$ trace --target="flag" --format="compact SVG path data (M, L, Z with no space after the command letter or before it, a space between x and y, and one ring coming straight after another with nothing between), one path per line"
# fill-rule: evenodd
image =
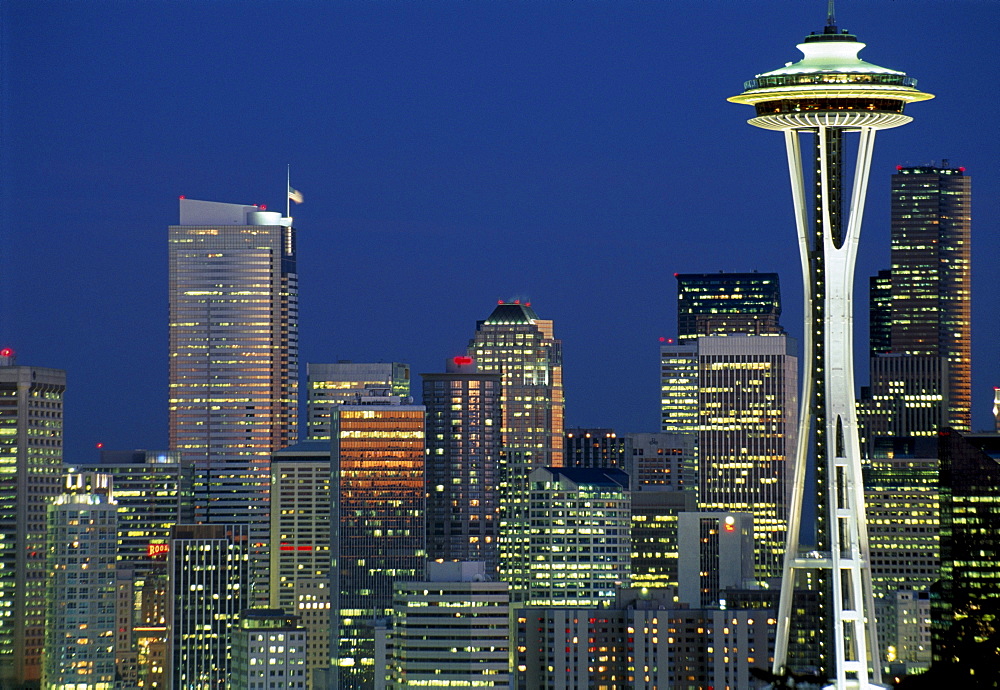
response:
M289 184L288 189L288 199L289 199L297 204L303 203L303 196L301 192L293 188Z

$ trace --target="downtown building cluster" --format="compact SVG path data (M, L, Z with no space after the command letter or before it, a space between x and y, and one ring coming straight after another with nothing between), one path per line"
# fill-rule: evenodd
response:
M802 432L799 381L803 367L797 342L782 328L779 280L775 273L678 274L678 336L660 343L660 429L640 431L566 428L562 342L528 302L502 300L473 328L463 354L447 358L442 372L422 373L419 397L406 363L311 362L305 365L305 395L299 383L296 245L292 217L255 206L180 199L180 223L169 227L169 451L105 451L97 465L67 465L61 455L65 372L16 364L11 350L0 351L0 608L0 688L67 690L247 688L364 689L424 687L667 689L759 687L754 671L773 666L786 545L798 543L792 468ZM963 169L942 166L900 167L892 179L891 266L870 281L870 382L856 401L877 632L884 655L869 661L901 675L939 662L961 670L984 657L982 626L999 614L1000 434L971 432L970 281L970 179ZM791 584L796 621L787 644L788 667L801 674L829 673L825 577L801 569ZM803 543L795 558L822 560L824 545ZM784 85L788 74L756 80L748 91ZM813 43L856 41L835 31Z

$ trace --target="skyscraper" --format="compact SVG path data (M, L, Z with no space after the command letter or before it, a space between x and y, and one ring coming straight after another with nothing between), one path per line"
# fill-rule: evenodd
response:
M481 373L500 373L502 380L502 433L500 499L500 576L511 585L511 601L521 601L527 589L527 506L528 474L535 468L547 466L558 467L564 465L564 404L561 341L554 338L552 321L539 319L530 303L500 301L489 317L477 323L477 330L469 345L467 354L475 360Z
M683 344L678 344L671 341L660 345L660 353L661 427L664 432L696 434L698 429L698 350L696 342L689 341Z
M685 512L678 515L679 554L678 571L678 600L692 608L725 608L724 588L750 588L754 577L754 541L753 516L747 513L717 512Z
M501 421L501 376L497 373L480 373L472 357L455 357L446 362L446 373L423 374L423 401L427 411L427 501L426 508L427 554L430 560L484 561L489 576L496 579L499 559L499 498Z
M742 333L754 335L783 334L784 330L778 322L781 311L779 279L777 273L726 273L704 274L675 274L678 286L677 318L679 339L683 341L694 337Z
M47 569L48 573L45 625L45 648L41 687L48 689L85 687L94 690L113 690L116 678L116 579L117 507L113 498L111 478L105 474L86 472L66 474L63 491L48 507Z
M356 404L338 406L332 419L331 468L331 585L332 589L331 658L331 687L344 690L371 689L385 669L375 665L375 630L388 624L393 608L393 581L416 580L423 576L425 560L424 510L425 500L425 409L422 405L404 404L386 388L361 397Z
M786 664L795 570L817 570L827 612L822 665L834 679L834 688L867 687L882 677L877 663L870 669L868 659L879 659L868 555L854 391L852 301L854 266L876 131L909 123L904 105L933 97L917 90L915 80L900 72L862 61L857 55L866 45L837 27L831 2L824 32L808 36L798 46L805 58L745 81L743 93L728 100L754 106L756 113L750 125L784 132L805 291L805 365L804 395L789 526L773 670L780 673ZM799 559L798 533L810 443L813 455L818 509L817 552L831 554L826 559ZM846 132L860 132L849 210L844 208L846 177L844 173ZM809 134L814 148L805 162L799 135ZM804 173L807 166L814 172L813 188L807 193Z
M170 679L167 687L200 690L226 687L230 681L232 641L237 629L240 613L249 606L248 582L250 578L247 529L246 525L178 525L174 529L168 557L169 593L167 616L168 646L166 677Z
M968 431L971 424L971 179L963 169L945 166L941 167L924 166L910 167L899 166L892 179L891 232L891 297L892 313L890 343L892 352L947 358L948 426Z
M307 363L307 439L312 440L328 440L330 436L331 417L333 405L353 402L357 395L362 394L369 388L390 388L395 396L406 397L410 395L410 369L408 364L393 362L362 363L343 360L333 363Z
M756 571L758 582L780 577L789 519L789 500L791 485L791 459L796 448L797 390L798 364L795 341L787 336L753 336L734 334L727 336L701 337L697 339L699 368L698 497L700 510L752 513L755 533Z
M46 585L46 507L49 500L59 494L63 444L63 397L66 387L66 374L62 370L15 365L13 351L5 347L0 353L0 506L0 658L0 687L15 688L40 681Z
M585 467L605 469L616 468L627 472L630 458L628 439L624 436L620 436L611 428L573 428L567 430L565 437L565 452L564 465L568 467Z
M271 453L294 442L296 437L297 401L297 285L295 235L290 219L257 206L180 199L180 223L169 227L169 447L195 463L196 520L249 526L252 552L263 551L268 531L268 464Z

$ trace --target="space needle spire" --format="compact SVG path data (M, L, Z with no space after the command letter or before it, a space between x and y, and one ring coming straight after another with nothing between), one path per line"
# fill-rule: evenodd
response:
M749 125L784 132L805 296L805 372L778 620L777 638L772 673L786 673L794 584L799 571L815 571L822 604L822 629L819 636L821 668L835 690L881 688L880 656L877 639L855 403L853 351L853 284L859 236L876 132L909 123L912 118L904 113L905 105L934 97L916 89L916 81L904 73L865 62L857 56L866 45L836 26L834 3L830 0L825 31L808 35L798 47L804 58L745 82L743 92L727 100L753 106L756 112ZM816 548L807 555L800 553L799 532L808 465L813 464L817 509ZM845 189L846 135L858 135L850 193ZM806 168L812 172L812 190L807 190ZM811 150L802 151L804 138Z

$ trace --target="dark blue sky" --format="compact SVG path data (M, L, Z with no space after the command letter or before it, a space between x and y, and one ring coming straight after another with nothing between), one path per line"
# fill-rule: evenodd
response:
M779 271L785 299L784 324L796 336L801 328L801 288L781 135L746 126L751 109L725 102L750 77L801 57L794 45L825 22L823 0L584 2L299 2L102 2L5 0L0 6L0 176L0 344L16 348L19 363L67 369L67 461L92 460L97 441L114 448L166 447L167 351L166 226L177 221L177 196L282 207L286 163L307 202L294 210L299 236L301 361L390 360L410 362L415 372L440 371L445 358L462 352L476 325L501 298L529 298L541 318L552 318L564 346L568 425L611 425L622 431L655 431L658 422L657 337L674 335L675 272ZM990 278L1000 272L997 247L1000 152L996 123L1000 2L840 0L838 22L868 44L863 59L907 72L937 99L910 107L914 123L878 135L859 265L858 337L867 337L866 276L888 266L888 179L897 164L926 164L948 159L973 175L974 421L988 427L993 385L1000 385L998 300Z

